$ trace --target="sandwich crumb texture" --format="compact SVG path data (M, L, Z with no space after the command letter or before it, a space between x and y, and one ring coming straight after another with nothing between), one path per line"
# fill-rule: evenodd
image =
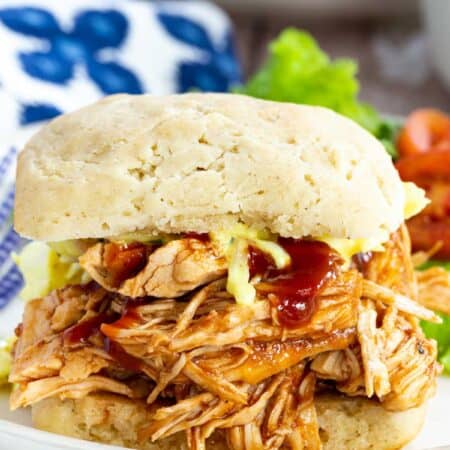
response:
M143 401L131 400L117 395L98 393L74 400L70 399L63 400L53 397L40 401L32 406L32 414L34 426L45 431L142 450L189 450L183 432L153 442L149 440L139 442L137 430L150 420L151 413ZM356 397L350 398L340 395L318 395L315 400L320 434L323 450L396 450L401 448L412 439L422 427L426 406L415 408L400 412L388 412L378 402ZM217 432L207 441L206 449L225 450L229 449L224 436Z
M213 229L226 228L239 221L256 228L266 228L283 236L328 236L354 238L377 237L396 230L403 219L404 194L401 182L383 146L372 136L352 121L324 108L271 102L230 94L186 94L169 96L140 96L116 95L54 120L35 135L20 154L18 162L15 225L17 231L27 237L49 241L79 238L112 236L139 230L155 233L207 232Z

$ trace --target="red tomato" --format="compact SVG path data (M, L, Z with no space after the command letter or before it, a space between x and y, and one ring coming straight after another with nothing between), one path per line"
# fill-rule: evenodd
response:
M400 158L395 165L401 177L405 181L412 181L416 183L420 186L425 187L435 180L450 180L450 149L446 150L437 150L426 153L419 153Z
M434 181L427 189L427 197L432 201L426 208L423 213L430 216L435 220L444 219L450 217L450 182Z
M429 216L421 214L409 220L407 224L411 236L413 251L424 250L430 250L439 241L442 245L442 246L436 255L433 255L434 258L443 259L450 259L450 221L448 218L443 220L435 221Z
M438 110L430 109L420 109L412 113L408 118L405 125L400 134L397 141L397 147L401 157L405 157L422 153L432 150L450 150L450 117L446 115Z

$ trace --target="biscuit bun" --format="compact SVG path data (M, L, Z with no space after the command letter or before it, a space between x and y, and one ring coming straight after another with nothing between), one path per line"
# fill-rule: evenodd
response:
M377 238L397 229L403 220L404 193L400 179L382 145L370 134L352 121L325 108L264 101L233 94L187 94L168 96L140 96L116 95L54 120L33 137L19 156L15 212L15 229L26 237L47 241L83 238L101 238L142 230L152 233L204 232L227 227L238 221L257 228L266 228L283 236L296 237Z
M75 400L60 400L55 397L40 401L32 406L33 425L39 429L84 439L145 450L188 450L183 432L156 442L138 443L136 430L148 423L150 416L144 402L137 401L111 394L91 394L83 398ZM324 450L392 450L401 448L414 438L420 430L423 423L425 410L424 406L401 412L388 412L376 402L362 398L352 398L335 395L318 395L315 401L318 416L319 428ZM207 443L207 449L216 450L227 450L228 446L221 434L216 433Z

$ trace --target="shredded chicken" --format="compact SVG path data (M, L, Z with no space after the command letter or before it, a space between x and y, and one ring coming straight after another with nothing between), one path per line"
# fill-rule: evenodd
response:
M176 405L157 409L149 426L142 430L139 437L144 440L149 438L153 441L184 430L189 430L188 439L192 448L205 449L205 441L218 429L225 429L230 447L236 450L265 449L280 449L285 444L300 438L308 449L320 449L320 442L313 400L314 393L315 377L300 365L296 369L280 374L257 385L246 385L246 392L249 399L247 404L243 405L206 393L198 394L179 401Z
M238 305L226 289L227 262L211 243L189 238L174 240L158 248L130 247L115 265L113 277L110 257L105 257L105 243L94 244L81 258L81 263L95 281L89 285L69 287L27 304L22 325L19 329L10 379L19 385L10 399L13 408L29 405L47 397L79 398L91 392L103 391L146 400L151 418L139 433L141 439L155 441L184 430L190 450L205 450L206 440L215 433L223 433L231 450L263 450L267 449L318 450L321 446L314 403L317 379L326 380L329 386L347 395L361 395L377 398L388 410L403 410L419 405L433 394L440 367L436 361L436 343L425 338L419 326L419 319L438 322L439 318L430 308L443 310L450 286L449 277L434 269L415 274L411 260L409 236L404 226L385 245L385 251L365 255L363 263L339 269L326 282L315 299L315 310L309 321L292 328L284 328L279 321L276 294L257 288L265 279L253 278L257 296L253 306ZM133 270L124 269L127 260L136 261Z
M149 255L148 260L144 268L135 276L126 280L118 287L111 283L108 277L108 266L103 256L105 244L99 243L89 249L80 258L80 264L89 274L96 281L106 289L117 292L123 295L133 298L148 296L165 298L178 297L200 286L224 276L228 267L224 256L219 254L212 244L195 239L184 238L172 241L157 249Z
M436 343L425 338L419 325L417 318L436 322L440 319L433 312L426 308L432 306L432 301L436 302L440 288L435 291L427 290L431 298L427 301L423 300L428 281L431 286L444 286L447 281L440 273L417 273L418 288L405 289L404 279L408 277L410 285L416 284L416 276L412 273L410 265L406 264L407 270L399 273L396 269L402 258L406 258L409 240L405 240L403 244L399 240L394 238L383 253L379 253L371 258L365 268L365 275L370 278L363 281L362 299L359 303L358 326L358 345L350 345L347 349L318 354L311 364L311 369L321 378L336 381L337 389L349 395L366 395L370 397L375 394L386 408L392 410L404 410L421 404L434 393L435 380L441 369L436 360ZM405 294L418 291L423 307ZM404 228L396 237L407 237ZM389 259L395 261L391 269Z
M42 339L54 336L65 329L77 323L84 318L89 317L92 311L100 307L101 302L107 302L107 292L96 285L91 284L86 286L72 286L54 291L42 299L33 300L27 303L24 314L21 326L19 327L20 337L15 347L15 356L18 357L23 350L38 342Z
M159 394L166 389L169 384L181 373L186 364L186 355L182 354L168 372L164 371L164 370L159 373L158 382L157 384L150 394L147 399L147 403L151 404L156 401Z
M315 372L319 378L329 380L335 381L338 390L348 395L366 395L365 384L365 377L361 353L361 348L359 344L354 344L343 350L338 350L321 353L314 358L311 364L311 370Z
M97 373L101 370L107 367L115 367L116 363L104 350L91 345L80 347L81 346L70 347L65 344L61 336L57 336L48 340L44 339L30 346L24 350L15 358L15 362L9 377L10 382L16 383L34 380L47 377L55 376L59 374L64 378L68 380L81 380L93 373Z
M442 241L438 241L427 251L422 251L424 250L418 251L416 252L411 255L411 259L414 267L417 268L419 267L431 259L442 247L443 242Z
M441 312L450 315L450 275L448 271L441 267L433 267L426 270L416 272L419 288L419 302L427 308Z
M397 293L402 294L414 300L417 300L417 287L411 255L411 243L407 227L403 223L398 232L392 234L390 240L384 244L384 251L380 252L375 252L371 255L370 262L364 266L363 271L364 278L380 285L391 289Z
M418 303L401 294L397 294L390 289L367 280L364 280L363 287L363 297L375 300L386 304L395 306L397 310L430 322L441 323L441 319L432 311L422 306Z
M412 317L405 316L395 305L386 307L372 300L361 300L358 324L358 341L360 346L354 346L341 351L334 351L318 355L312 363L311 368L320 378L337 381L337 389L349 395L359 395L363 392L369 397L376 395L388 410L403 410L420 405L434 393L436 376L440 373L441 368L436 361L437 351L435 342L425 338L416 320Z
M383 344L382 335L378 332L376 324L377 318L375 307L370 301L365 301L360 304L358 327L358 332L365 377L365 388L367 397L371 397L375 394L380 398L389 393L391 389L387 367L383 362L381 353Z
M436 361L437 351L435 342L426 339L417 323L406 318L395 308L389 307L381 316L381 326L375 329L375 334L367 333L366 326L359 329L359 341L370 341L372 353L362 357L364 372L372 377L373 383L378 378L383 384L390 385L391 389L379 396L385 407L390 410L402 410L418 406L434 393L436 376L440 373L440 366ZM373 310L373 304L367 302L362 305L365 310ZM375 359L380 364L374 368Z
M10 382L21 382L58 375L63 365L63 349L62 340L58 335L49 341L41 340L29 346L25 349L22 348L20 353L16 352L13 365L9 377ZM18 343L21 343L20 338Z
M110 338L125 346L131 344L135 349L142 343L140 356L149 355L154 351L179 352L192 350L207 343L218 346L226 346L257 338L277 340L307 336L326 336L334 330L343 329L356 326L357 318L357 303L362 291L361 278L356 271L348 271L341 274L326 287L317 299L318 307L310 322L294 329L286 329L273 323L274 309L269 299L262 298L251 307L236 304L233 299L225 290L225 281L221 280L211 284L195 295L189 304L167 300L154 301L150 304L134 308L126 328L123 323L102 325L102 332ZM198 299L198 295L202 300L201 304Z
M136 397L133 391L125 382L120 382L104 376L92 375L81 381L71 382L64 378L59 376L40 379L20 386L12 392L10 399L10 405L12 409L16 409L20 407L25 407L44 399L55 395L59 395L61 399L68 398L73 399L83 397L91 392L98 391L110 392L124 395L131 398Z
M110 301L106 291L97 286L72 286L55 291L42 299L38 299L28 302L25 309L22 325L18 329L19 338L14 348L14 362L9 379L13 383L70 373L73 378L78 371L82 374L77 379L83 379L91 373L95 373L110 364L111 358L103 350L94 347L77 349L65 344L62 332L74 325L90 319L98 314ZM69 364L69 369L65 368Z

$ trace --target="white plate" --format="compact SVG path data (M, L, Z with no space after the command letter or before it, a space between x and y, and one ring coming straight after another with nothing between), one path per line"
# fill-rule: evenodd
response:
M0 388L0 450L77 450L81 449L92 450L116 450L121 447L110 446L79 440L37 430L31 427L31 417L29 409L10 412L8 405L8 391ZM437 447L450 450L450 378L442 377L438 380L437 395L429 401L427 415L424 427L415 441L407 447L407 450L426 450ZM5 337L11 334L15 326L20 320L23 304L20 300L16 299L5 308L0 311L0 337ZM14 143L20 145L37 129L31 127L15 135Z
M0 391L0 450L10 450L14 449L21 450L77 450L81 449L92 450L108 450L121 449L121 447L99 444L58 435L31 428L31 415L29 409L24 409L13 412L9 411L8 402L9 392L5 389Z

